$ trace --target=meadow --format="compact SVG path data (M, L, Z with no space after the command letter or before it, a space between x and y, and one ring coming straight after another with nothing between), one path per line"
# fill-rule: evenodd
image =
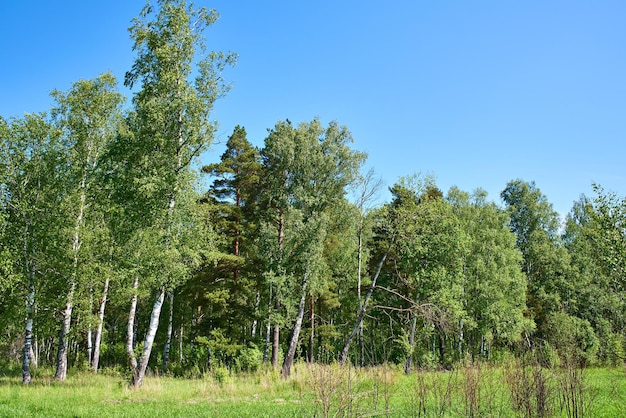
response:
M496 367L483 364L469 364L451 371L418 371L406 376L397 366L384 366L361 369L331 365L296 364L292 377L285 381L274 370L265 370L252 374L232 374L226 369L218 368L195 379L189 379L152 375L147 377L141 389L131 389L124 374L111 370L95 375L84 372L70 373L66 382L55 382L52 369L39 369L30 386L22 386L18 370L0 370L0 417L245 417L381 416L404 417L509 417L513 416L598 417L617 417L626 415L626 371L622 368L591 368L587 369L545 368L510 362Z

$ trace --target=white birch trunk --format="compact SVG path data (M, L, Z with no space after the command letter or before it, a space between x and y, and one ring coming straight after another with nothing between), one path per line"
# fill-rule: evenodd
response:
M92 369L93 359L93 335L92 324L93 302L93 287L90 282L89 291L89 303L88 320L87 343L87 353L88 367Z
M127 328L127 339L126 348L130 366L132 372L133 380L137 379L136 378L138 366L136 357L134 351L134 331L135 319L137 304L137 293L139 282L138 276L135 276L133 283L133 294L131 299L131 303L129 313Z
M25 221L26 225L23 232L24 232L23 238L24 242L23 250L24 254L24 260L26 268L26 273L28 280L28 293L26 302L27 308L27 317L25 329L25 340L23 350L22 373L22 384L31 384L31 373L30 369L32 354L33 324L35 297L34 276L34 268L32 264L31 254L29 248L28 242L29 244L30 222L26 216Z
M301 292L301 297L297 316L288 350L283 363L282 370L282 377L285 379L289 377L291 368L295 354L302 325L304 314L308 283L308 270L304 275Z
M104 288L100 305L98 313L98 323L96 331L92 363L91 366L93 372L97 373L99 365L99 361L101 341L102 335L105 310L108 295L108 291L110 280L107 276L105 281Z
M70 280L70 289L67 296L66 302L66 306L63 312L63 318L62 327L59 336L59 340L57 356L57 364L54 378L63 382L66 378L68 365L67 360L68 341L67 340L70 330L74 294L76 287L78 263L78 253L81 245L80 236L80 232L83 220L85 207L86 195L85 191L87 172L84 168L81 180L80 187L81 193L78 214L76 220L72 245L73 262Z
M169 313L167 333L166 341L164 349L163 360L163 369L164 373L167 370L169 361L170 352L172 336L173 326L173 313L174 295L173 291L169 293Z
M59 339L56 363L56 369L54 379L61 381L65 380L67 376L68 359L68 338L70 329L73 306L73 299L76 285L73 281L70 286L70 290L68 294L65 308L63 312L63 320L61 329L59 335Z
M33 312L35 293L33 284L29 282L29 293L27 299L27 318L25 330L25 340L23 353L22 372L22 384L31 384L31 374L30 369L31 357L33 350L32 351L33 329Z
M393 239L384 255L377 266L377 270L373 278L367 294L363 303L361 309L357 318L355 326L345 343L342 351L340 355L340 359L339 361L341 365L344 365L346 361L350 345L352 340L357 333L360 328L370 299L373 293L378 278L382 269L383 264L387 257L390 252L394 242Z
M39 346L38 341L36 336L33 331L32 336L32 341L30 353L30 362L32 366L32 367L37 368L39 355Z
M363 303L361 290L362 282L362 258L363 236L363 222L364 224L362 212L360 215L360 221L358 233L358 241L357 264L357 293L359 305L359 313L363 307ZM364 341L363 334L363 321L360 321L359 326L358 332L359 342L359 363L360 367L364 367L365 359Z
M184 332L183 334L184 328L182 324L181 323L179 334L179 363L181 363L182 365L183 359L183 338Z
M254 308L255 318L252 323L251 330L251 334L252 340L256 338L258 324L258 320L257 318L259 309L260 301L260 293L258 290L255 297L255 306Z
M148 364L153 344L159 323L159 319L164 299L165 293L164 287L160 287L158 294L153 306L148 329L146 335L142 354L136 375L134 373L131 385L137 388L140 388L142 384Z

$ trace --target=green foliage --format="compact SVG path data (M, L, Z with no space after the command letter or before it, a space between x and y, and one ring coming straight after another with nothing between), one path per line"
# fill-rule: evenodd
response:
M506 213L494 204L485 202L486 192L479 190L475 191L472 196L454 188L449 191L447 198L453 206L455 214L459 219L466 237L463 273L463 296L467 317L464 325L473 353L479 352L481 340L486 339L490 343L507 344L520 340L524 331L530 331L532 324L523 315L526 304L526 279L521 270L522 256L515 247L515 235L506 227L509 219Z
M558 234L559 224L558 216L547 199L536 186L534 182L528 183L519 180L515 180L508 183L501 195L506 204L510 219L510 227L517 237L517 247L523 255L523 271L526 275L528 283L527 292L527 314L536 324L539 337L546 338L549 332L547 322L552 314L562 309L570 294L572 279L575 274L571 267L571 262L568 252L562 245Z
M235 359L235 363L236 367L239 371L249 372L253 373L258 371L261 366L263 358L263 353L254 344L250 344L250 346L242 348L239 353Z
M595 358L596 353L598 349L598 340L593 329L588 321L559 312L551 315L548 320L549 332L549 342L558 350L561 355L571 359L577 363L586 364L591 364Z
M87 347L99 319L98 306L106 301L101 362L128 378L125 340L130 334L131 352L160 365L166 355L151 355L144 342L169 349L173 375L233 383L235 372L258 373L271 344L271 330L277 329L276 353L286 353L286 361L303 357L312 362L332 362L353 328L359 332L349 354L361 364L405 363L407 373L413 360L422 368L455 367L464 360L505 358L521 346L541 352L543 364L553 366L560 360L620 365L626 352L626 199L594 185L594 196L576 201L562 229L558 215L533 181L512 180L502 190L503 208L490 201L481 189L470 194L453 187L444 198L432 175L402 177L391 189L391 201L378 206L372 202L380 185L371 174L359 174L366 155L353 149L351 132L337 123L279 121L270 129L261 149L252 145L242 125L233 129L220 160L201 167L212 179L208 191L200 183L198 159L212 143L218 125L211 116L215 102L230 90L221 73L236 62L236 54L208 51L203 34L219 18L216 12L179 0L160 0L147 4L129 29L136 58L124 81L133 91L133 103L123 114L123 99L111 74L76 82L65 92L53 91L54 105L49 114L31 114L0 121L0 351L4 370L15 371L19 357L33 348L33 375L46 376L44 367L54 361L60 321L65 316L70 366L77 370L88 366ZM156 327L163 316L154 295L175 294L169 325ZM477 390L482 371L473 368L463 376ZM455 388L424 379L416 390ZM334 368L312 371L333 381L340 373ZM129 300L138 300L135 322L129 314ZM482 405L469 403L463 413L478 414ZM352 396L344 385L336 385L342 396ZM470 388L455 395L470 398ZM108 295L103 294L104 282L111 283ZM366 311L362 309L373 278ZM298 401L315 395L298 393ZM447 408L452 398L439 398ZM363 322L352 326L362 311ZM307 387L296 380L293 387ZM60 407L52 413L68 413Z

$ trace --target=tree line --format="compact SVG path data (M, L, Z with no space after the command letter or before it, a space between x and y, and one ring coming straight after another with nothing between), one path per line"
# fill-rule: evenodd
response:
M353 149L351 131L337 123L279 121L269 130L261 149L251 145L244 127L236 126L219 161L200 167L199 156L210 147L217 126L211 119L214 102L230 90L221 73L236 62L236 54L207 51L203 33L218 17L217 13L179 0L161 0L145 7L129 28L137 56L123 83L135 92L128 107L111 73L74 83L68 91L51 93L55 103L50 112L0 119L0 350L8 364L21 363L23 383L31 382L33 368L50 364L58 380L66 380L68 368L122 368L138 387L149 369L189 376L217 366L250 372L267 363L288 377L294 361L350 363L363 366L392 362L404 365L407 374L415 367L448 367L468 357L487 360L522 351L539 351L547 356L575 352L577 361L614 364L625 359L626 200L595 185L595 195L576 201L564 224L535 183L512 179L501 192L502 207L489 200L482 189L469 193L454 187L444 194L431 176L410 175L393 184L389 203L375 203L382 184L373 172L363 172L366 155ZM208 190L202 188L201 175L210 178Z

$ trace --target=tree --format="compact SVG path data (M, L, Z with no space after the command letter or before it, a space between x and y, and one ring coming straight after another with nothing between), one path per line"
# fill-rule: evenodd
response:
M42 114L27 114L22 118L12 120L8 125L4 125L0 159L4 176L2 183L2 201L1 205L7 221L8 250L14 263L10 269L20 276L20 283L24 292L26 311L26 320L22 366L22 382L28 385L31 381L31 367L35 312L38 294L44 291L46 285L51 284L62 269L63 250L60 248L62 232L66 226L66 222L59 207L59 200L63 198L64 177L66 164L66 156L59 132Z
M160 0L155 7L148 3L130 29L137 57L131 70L126 73L125 85L132 88L138 81L142 85L135 95L133 101L136 118L133 126L137 145L143 152L141 166L145 171L141 179L142 184L152 195L163 197L156 200L157 208L155 224L160 224L166 248L174 250L177 217L175 216L177 200L192 186L191 163L209 146L216 128L209 118L215 101L227 92L229 88L223 81L221 74L225 67L235 63L236 55L217 52L206 54L202 32L217 20L218 16L214 10L197 9L182 0ZM155 300L141 358L137 368L133 373L132 385L140 387L148 364L166 290L176 284L163 279L157 283Z
M221 157L221 162L204 166L202 171L216 177L208 193L220 203L220 210L225 222L224 231L232 240L231 254L238 258L241 253L242 240L245 240L244 232L251 231L252 228L247 225L253 221L254 197L259 186L261 171L260 152L247 141L245 128L236 126L226 145L227 149ZM233 279L236 283L239 271L235 266L233 270Z
M79 261L86 213L94 195L95 185L95 173L100 157L110 140L117 132L117 124L121 114L122 97L116 90L116 79L110 74L104 74L98 78L90 81L81 80L75 83L67 94L55 90L52 94L58 105L53 110L53 116L70 150L68 203L73 224L70 255L71 263L68 270L68 288L59 339L55 378L62 381L66 379L68 341L75 293L79 280Z
M522 316L525 308L526 280L521 270L522 255L515 247L516 237L508 228L509 220L507 213L491 202L486 201L487 193L479 189L471 195L453 187L448 193L447 199L451 204L465 234L467 243L463 257L463 302L467 317L461 330L465 336L459 340L460 356L464 339L473 356L477 353L484 357L488 356L490 347L493 343L502 345L518 341L521 337L523 331L528 331L531 324Z
M366 225L367 214L370 209L370 205L383 185L381 178L376 179L374 176L374 171L370 170L364 176L360 176L356 183L356 195L355 204L358 210L357 249L357 297L359 305L359 313L357 317L362 317L357 321L359 340L359 363L362 368L365 363L365 359L362 316L365 314L364 303L361 293L362 281L362 268L366 261L366 254L364 254L364 241L368 235L367 230L370 225ZM351 339L349 337L344 346L340 360L342 364L345 362ZM377 280L373 280L374 286Z
M598 338L598 357L601 362L616 364L621 361L625 350L624 343L624 333L626 305L624 301L624 281L626 246L623 227L626 217L625 200L605 191L599 185L594 185L595 198L588 198L583 196L575 204L567 218L563 240L570 256L575 274L575 280L568 301L568 312L590 323Z
M391 221L397 235L398 246L394 255L397 274L397 292L405 297L399 302L408 307L410 324L407 334L408 338L405 372L409 373L416 342L415 339L418 319L422 318L438 331L437 336L440 361L445 364L445 336L465 315L462 303L462 255L466 244L464 235L449 203L444 200L441 191L436 187L432 178L428 177L423 179L412 177L403 179L391 189L394 198L391 204Z
M261 172L260 152L247 141L245 129L237 125L228 140L219 162L204 166L202 170L214 179L206 195L199 201L207 221L215 234L214 251L204 259L199 269L181 291L192 301L194 314L199 319L192 324L192 332L200 338L212 338L217 335L227 335L230 341L247 342L256 337L256 313L260 299L259 271L254 241L256 229L256 200ZM232 356L240 347L231 346L226 350L227 345L221 343L216 345L207 339L204 345L214 358L223 357L230 367L232 363ZM224 353L214 351L224 349Z
M527 183L520 180L510 181L501 194L510 217L510 228L517 238L517 247L523 255L523 270L527 278L527 314L535 322L540 337L545 337L549 332L548 319L551 314L562 309L570 288L570 279L571 271L569 257L567 252L560 242L558 214L553 210L552 206L533 182Z
M282 369L283 377L288 377L297 347L303 320L307 296L325 287L324 281L330 273L324 258L324 243L328 235L330 209L345 198L346 187L354 180L365 155L349 149L348 144L353 141L349 131L335 122L324 128L317 119L309 123L302 123L295 129L289 121L278 123L266 139L262 155L264 166L264 203L266 224L275 228L274 243L267 246L267 256L272 262L270 270L278 280L274 282L275 310L284 305L289 309L291 304L296 312L292 331ZM279 327L275 324L273 360L276 361Z

